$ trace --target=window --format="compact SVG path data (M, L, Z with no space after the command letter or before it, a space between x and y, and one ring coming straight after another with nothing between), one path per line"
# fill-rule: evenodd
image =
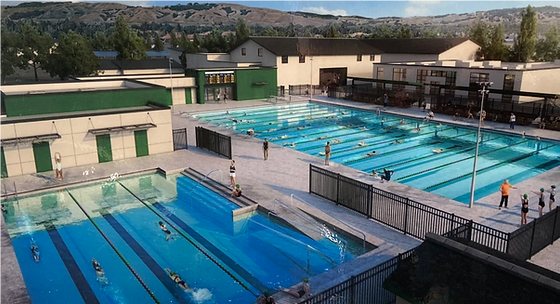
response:
M288 56L282 56L282 63L288 63Z
M375 61L375 55L370 55L370 61Z
M515 76L515 75L510 74L506 74L505 76L504 74L504 79L503 90L507 90L512 91L514 90ZM513 101L512 100L512 95L508 94L503 94L502 97L502 101L509 102Z
M305 55L299 55L299 63L305 63Z
M242 48L241 50L241 54L242 56L246 56L246 48Z
M394 68L393 71L393 80L396 81L406 81L406 69ZM394 90L399 90L404 89L405 86L403 85L393 84L392 86Z
M362 61L362 55L360 54L358 55L357 56L357 61L360 62Z
M258 48L258 57L263 57L263 49L262 48Z
M473 88L477 88L476 89L470 90L468 95L469 99L469 100L474 101L477 105L479 101L479 94L478 90L480 89L479 82L488 82L489 80L489 74L487 73L478 73L472 72L474 73L470 73L469 87Z
M384 79L384 68L382 67L378 67L377 70L377 79ZM377 85L375 85L379 88L383 88L383 83L377 82Z

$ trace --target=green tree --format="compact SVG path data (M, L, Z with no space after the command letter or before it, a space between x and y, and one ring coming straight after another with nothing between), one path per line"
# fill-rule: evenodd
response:
M44 69L50 73L51 77L57 76L64 80L71 76L86 76L97 73L100 67L99 59L94 55L93 50L86 38L71 31L66 34L61 34L59 38L58 45L53 49L51 54L48 57L48 61L44 64Z
M560 51L559 47L560 39L558 30L556 26L553 26L545 35L545 39L542 39L537 42L536 49L536 54L535 59L538 61L553 61L556 59L560 58Z
M93 49L97 51L107 51L112 50L114 49L112 45L111 41L104 32L96 32L92 38L91 37L90 42L91 44Z
M195 52L199 52L203 44L202 40L199 35L195 33L193 36L193 45Z
M335 25L336 24L331 24L327 32L326 38L337 38L341 37L341 35L338 29Z
M523 11L522 15L522 19L519 32L514 42L512 54L512 61L517 62L526 62L534 57L536 49L537 18L535 10L529 5L526 10Z
M117 59L122 60L134 60L143 59L147 57L144 42L141 38L137 36L136 32L132 31L127 24L123 17L120 15L117 17L115 31L111 37L114 47L117 52Z
M486 54L485 59L494 60L507 61L510 56L509 54L509 50L504 44L504 30L501 23L496 26L495 25L487 50Z
M3 83L6 77L15 73L14 67L20 65L21 59L17 55L17 40L18 38L16 34L9 32L5 26L1 26L1 31L1 79Z
M413 34L411 28L408 26L401 25L399 32L397 34L397 38L413 38Z
M485 24L478 20L469 30L469 38L480 46L480 49L477 53L477 60L486 59L488 44L488 39L489 35L488 28Z
M238 19L235 27L236 31L236 44L239 45L245 41L249 36L250 35L250 31L246 24L244 20L240 18L241 19Z
M278 31L272 27L268 27L262 32L262 36L271 37L277 37L278 35Z
M18 40L19 43L18 50L22 60L19 67L26 70L30 67L34 70L35 81L39 81L37 71L46 61L50 50L53 45L53 39L47 34L40 34L36 28L28 24L24 24L21 29Z
M153 50L160 52L165 50L163 49L165 49L162 41L158 35L157 36L157 32L153 37L154 41L154 46Z
M180 42L174 29L170 34L170 45L173 47L178 47Z

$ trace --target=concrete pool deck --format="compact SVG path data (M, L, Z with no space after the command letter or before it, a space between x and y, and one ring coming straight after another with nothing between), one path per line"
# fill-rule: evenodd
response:
M194 126L202 126L232 137L232 149L237 168L237 180L246 195L273 212L277 208L274 198L290 204L292 193L306 202L295 200L294 204L309 212L313 212L342 221L367 234L368 240L379 247L361 259L351 261L311 279L310 283L313 294L322 291L396 255L419 245L420 241L409 237L349 210L308 193L309 163L323 167L323 159L271 143L269 160L263 161L261 140L179 114L203 111L224 111L228 109L270 106L270 102L256 100L240 102L231 101L227 104L199 104L175 106L173 110L173 129L188 128L189 150L185 150L94 165L95 173L87 178L107 178L116 171L120 174L158 168L168 172L175 172L190 167L204 174L217 169L222 171L221 176L217 172L211 176L227 185L229 160L195 147ZM520 220L520 208L518 194L560 183L560 168L555 168L516 185L520 190L513 190L509 210L497 210L500 196L498 192L478 200L472 209L465 205L443 197L393 182L381 184L363 172L331 162L328 169L373 185L378 188L402 195L414 200L500 230L510 232L518 228ZM83 174L91 165L65 169L65 182L56 184L53 172L6 178L2 180L7 192L12 192L14 182L19 192L56 186L63 186L86 180ZM531 261L546 268L560 272L560 259L556 253L559 246L557 242L533 257ZM5 246L3 233L2 248L2 302L4 302L5 287L14 286L24 286L23 279L8 279L4 275L7 263L17 265L14 254L11 260L4 261ZM379 106L368 104L331 99L319 95L313 100L374 111ZM516 126L515 132L558 140L560 133L529 127ZM406 109L388 108L389 113L421 118L426 115L419 109ZM435 121L475 126L473 122L452 121L450 116L436 115ZM485 129L509 132L509 125L488 123ZM534 194L530 203L529 221L538 216ZM283 292L276 296L278 303L291 303L296 302ZM288 103L279 100L277 104ZM296 100L305 101L295 97L292 101Z

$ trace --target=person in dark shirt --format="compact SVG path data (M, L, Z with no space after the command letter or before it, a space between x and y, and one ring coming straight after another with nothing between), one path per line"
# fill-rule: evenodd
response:
M242 189L241 189L239 184L236 184L236 188L232 191L231 196L232 197L241 197L242 193Z
M392 170L387 170L385 167L383 170L383 174L381 176L381 182L388 181L390 181L392 174L393 176L394 171Z
M267 138L265 138L263 144L264 160L267 160L268 159L269 145L269 141L268 143Z

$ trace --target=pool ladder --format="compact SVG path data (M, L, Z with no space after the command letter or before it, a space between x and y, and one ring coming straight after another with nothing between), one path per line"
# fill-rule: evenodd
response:
M10 193L8 193L7 188L5 182L4 185L4 197L7 198L11 196L15 197L17 204L19 205L18 191L17 190L16 184L17 183L13 182L13 186L14 192Z

